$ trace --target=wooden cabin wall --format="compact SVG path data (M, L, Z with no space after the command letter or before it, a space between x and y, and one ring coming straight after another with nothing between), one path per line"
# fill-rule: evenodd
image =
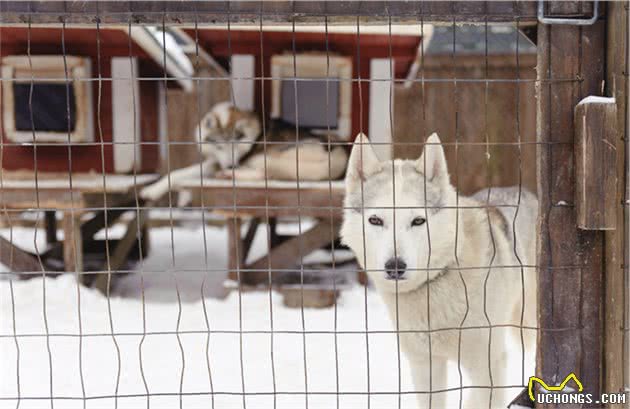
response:
M2 168L9 170L35 170L49 172L102 172L103 167L107 173L114 173L113 148L111 144L113 136L112 115L111 57L125 57L131 55L139 58L139 71L141 76L147 78L160 78L164 75L161 70L142 49L132 42L130 49L128 36L123 29L101 29L98 38L96 29L77 29L67 28L64 33L66 54L71 55L90 57L92 61L92 77L97 78L99 73L97 39L100 38L100 71L102 80L100 112L98 110L98 81L93 81L94 139L93 143L70 145L61 143L57 146L43 145L37 147L37 163L33 146L17 146L4 135L4 127L1 122L3 150ZM140 90L139 101L141 112L140 118L141 140L149 143L142 146L140 172L156 172L159 161L158 132L158 80L140 80ZM30 41L31 55L63 55L62 30L58 28L30 28ZM27 55L29 30L22 27L2 27L0 31L2 42L0 49L0 57L10 55ZM100 116L101 132L98 127Z
M232 55L239 54L253 55L255 59L255 76L269 78L271 74L271 58L275 55L294 52L301 53L316 52L334 54L351 57L353 65L352 110L352 123L351 140L360 131L366 132L369 128L369 94L370 60L374 58L387 58L391 55L395 62L395 74L397 79L404 78L415 57L421 36L405 35L361 34L359 40L355 33L329 33L327 37L324 32L284 32L280 31L216 30L186 30L192 38L198 37L200 45L216 58L228 61ZM271 81L265 79L263 88L258 79L254 88L255 108L258 113L264 111L268 118L271 107ZM355 81L361 77L361 82Z
M402 84L397 84L394 91L393 156L397 158L417 158L421 154L423 141L433 132L437 132L444 144L452 182L464 194L469 194L489 186L517 186L521 175L523 188L536 192L535 142L536 138L535 70L536 54L519 55L518 68L515 55L503 55L489 56L487 63L487 76L491 81L474 82L466 82L466 79L486 79L486 60L484 55L457 56L454 60L451 55L426 55L416 83L407 88ZM444 81L419 83L421 77L434 80L439 79ZM524 80L518 83L492 80L514 80L518 78ZM470 144L458 146L456 155L455 141ZM485 140L490 141L487 159ZM462 80L454 83L454 77Z
M230 84L228 80L208 79L202 79L194 82L194 92L186 92L180 89L168 89L167 94L167 119L168 161L164 157L159 169L163 174L167 173L169 168L172 170L188 166L199 161L200 155L197 143L196 127L203 116L217 103L230 100ZM195 75L201 78L206 77L218 77L222 75L218 70L209 67L199 69ZM176 145L170 142L177 142Z

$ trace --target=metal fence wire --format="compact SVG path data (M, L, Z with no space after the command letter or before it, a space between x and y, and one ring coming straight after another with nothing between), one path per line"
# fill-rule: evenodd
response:
M588 355L603 338L603 317L591 325L590 318L604 310L604 284L586 260L541 257L555 252L564 233L551 228L556 214L574 214L575 202L561 190L553 192L559 171L552 164L574 154L574 140L565 138L559 105L590 94L587 39L590 28L579 28L579 43L573 44L567 33L537 28L535 3L449 2L375 3L136 2L18 2L1 4L2 124L0 186L1 406L19 408L175 407L256 408L506 407L514 398L534 407L527 394L529 378L536 374L550 384L560 384L570 364L589 392L600 393L603 387L585 381L603 362ZM580 242L585 253L603 251L603 233ZM566 35L567 51L550 47L552 34ZM613 335L626 345L625 312ZM558 71L578 48L579 65ZM576 315L562 320L554 309L564 305ZM549 119L549 128L536 128L537 116ZM541 47L548 47L548 62L541 64ZM614 210L627 215L627 199ZM627 385L624 353L621 385ZM565 288L556 278L572 275ZM598 304L595 314L583 306ZM591 10L580 3L580 15Z

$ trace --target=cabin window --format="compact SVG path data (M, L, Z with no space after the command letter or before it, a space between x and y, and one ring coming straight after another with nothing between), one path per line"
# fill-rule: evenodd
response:
M271 117L295 125L308 129L315 133L322 133L330 131L341 139L349 139L351 130L351 93L352 63L350 58L314 53L296 55L294 60L294 55L278 55L272 57L272 108Z
M27 131L64 133L73 132L76 126L76 114L75 95L73 87L58 83L18 83L13 84L15 131Z
M73 143L93 140L91 82L82 80L89 77L90 68L88 59L68 56L64 67L63 56L31 56L31 61L25 56L9 56L2 59L2 77L11 80L3 83L3 113L4 132L8 140L19 142L32 142L35 135L35 142L52 142L67 143L69 138Z
M309 128L327 128L336 129L338 124L339 85L338 77L327 80L314 80L300 81L286 80L282 81L281 96L281 116L282 120L291 124ZM295 97L297 93L297 104Z

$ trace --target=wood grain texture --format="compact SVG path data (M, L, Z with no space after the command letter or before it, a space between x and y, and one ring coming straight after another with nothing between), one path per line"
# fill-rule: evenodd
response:
M344 192L343 187L335 186L331 189L327 182L321 182L316 185L307 183L300 183L298 200L298 190L297 186L291 189L268 187L261 186L257 187L231 186L212 186L204 183L203 187L193 183L181 187L198 192L203 195L203 203L205 208L214 210L227 215L253 216L262 218L271 217L295 217L299 214L303 217L317 217L330 219L332 210L332 217L339 219L342 213Z
M568 373L575 372L585 387L585 392L599 394L602 386L603 274L603 232L578 230L577 225L577 213L575 207L575 154L573 118L573 108L585 95L599 95L603 78L605 25L602 20L588 27L538 25L538 60L537 75L540 82L537 102L537 169L539 212L538 238L537 243L539 327L537 351L537 375L543 379L553 381L564 378ZM554 3L554 12L579 13L581 8L579 2ZM555 81L562 78L580 78L582 81Z
M605 276L604 357L604 392L619 392L624 390L624 372L628 366L627 342L627 334L624 334L624 312L627 307L627 301L624 292L628 285L624 276L624 265L628 266L628 213L627 201L624 209L624 201L628 200L630 178L625 174L628 161L628 84L627 80L628 66L629 11L627 3L619 2L608 2L607 36L606 95L614 97L617 105L617 117L615 121L617 132L617 164L616 168L617 178L615 205L615 210L618 223L616 230L605 232L606 268Z
M168 89L166 98L167 102L167 133L168 137L167 156L163 159L160 167L163 174L167 173L168 169L173 170L188 166L199 162L202 158L199 148L197 131L197 127L204 115L217 103L230 100L230 82L226 80L200 80L195 82L195 88L191 93L175 88ZM209 68L203 68L194 74L199 77L217 77L221 75L217 70ZM159 101L162 105L165 101Z
M212 22L224 23L228 18L234 23L250 23L259 21L261 15L267 24L290 22L294 20L304 24L318 23L323 15L328 15L332 24L355 23L358 15L366 23L382 22L391 17L394 22L404 22L417 21L421 16L428 21L451 21L454 15L461 21L478 22L512 22L517 16L524 22L534 22L536 18L536 2L524 2L501 1L493 2L471 1L443 1L427 2L405 1L380 1L366 2L344 1L275 1L271 2L249 1L236 2L218 1L201 2L187 1L103 1L98 4L99 16L103 23L126 23L130 20L145 24L178 23ZM59 23L59 16L64 16L66 22L79 23L92 23L97 14L95 2L85 1L25 1L23 2L4 2L0 4L1 21L7 23L21 23L29 19L34 23Z
M0 237L0 263L8 267L9 271L16 272L36 272L42 270L42 268L37 258L33 255L25 251L14 245L11 241L4 238L5 237Z
M319 221L314 227L298 236L292 238L283 242L272 249L270 253L258 259L245 267L249 270L258 270L247 272L248 276L257 277L259 282L263 282L267 281L268 269L272 270L277 269L282 270L292 268L298 268L301 259L309 254L313 251L331 242L331 232L336 238L340 227L340 223L336 223L332 224L327 221Z
M408 88L399 83L394 87L393 150L395 158L414 159L419 158L425 140L433 132L437 132L444 144L451 180L462 194L471 194L487 186L489 181L491 186L515 186L521 181L524 188L535 191L536 187L535 159L536 119L535 80L536 54L522 54L517 61L515 55L490 55L486 62L485 55L427 55L421 63L417 81ZM494 81L486 84L479 80L488 78ZM422 83L422 79L436 81ZM484 143L486 139L490 144L487 148ZM455 84L455 77L461 80ZM486 157L486 147L490 156Z
M614 99L605 99L590 100L586 98L575 107L574 124L576 135L576 205L579 228L586 230L615 230L617 222L616 216L617 200L617 108Z
M65 271L80 273L84 271L83 256L83 238L81 232L81 213L77 211L65 211L63 215L62 225L64 234L63 247L63 253L64 267Z

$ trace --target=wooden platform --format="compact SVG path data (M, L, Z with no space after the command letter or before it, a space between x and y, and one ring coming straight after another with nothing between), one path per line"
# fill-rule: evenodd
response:
M227 216L267 217L293 217L300 216L330 219L332 212L332 217L340 219L342 215L342 207L344 192L344 181L284 181L276 180L244 181L207 178L209 179L192 179L177 184L175 189L188 190L200 193L203 197L202 201L206 208L211 208Z
M205 208L222 214L227 218L228 236L228 277L231 282L228 286L248 290L260 288L268 288L270 276L272 284L281 292L286 291L285 297L294 298L295 288L285 285L288 273L293 269L299 271L300 260L311 252L335 242L338 238L342 215L344 188L343 181L282 181L274 180L246 181L215 179L197 179L182 182L177 185L175 189L192 191L200 200ZM270 249L269 253L250 263L246 263L252 242L261 222L269 223ZM321 307L331 305L337 297L337 291L310 284L303 287L306 292L305 306ZM314 226L298 235L292 236L282 236L277 233L276 226L278 218L289 218L296 220L303 217L317 219ZM243 223L248 223L246 235L242 235ZM311 297L310 286L315 297ZM287 304L295 304L287 299ZM304 291L300 291L300 299Z
M128 198L134 195L135 189L145 185L157 179L158 175L151 174L127 175L103 174L91 173L83 173L75 174L63 173L27 172L3 171L0 181L0 205L12 209L19 209L48 208L60 210L74 208L96 207L101 208ZM105 203L104 194L110 199L112 203Z
M92 268L96 262L96 270L105 272L118 270L125 264L133 250L148 252L148 232L145 227L146 215L144 207L136 210L136 191L156 179L159 175L119 175L50 173L16 172L4 171L0 180L0 206L4 209L45 212L45 226L48 245L46 251L37 256L20 249L5 239L0 240L0 261L16 272L32 273L38 271L56 271L61 263L63 270L80 273L86 271L85 258L91 260ZM121 239L104 241L94 239L94 235L106 226L112 226L122 214L129 211L135 212L134 217L126 223L125 233ZM107 286L106 273L95 277L83 275L83 282L92 282L104 292ZM62 211L63 242L58 242L56 211ZM106 260L106 245L109 249L110 258ZM84 217L89 212L91 217ZM142 232L138 238L137 231Z

